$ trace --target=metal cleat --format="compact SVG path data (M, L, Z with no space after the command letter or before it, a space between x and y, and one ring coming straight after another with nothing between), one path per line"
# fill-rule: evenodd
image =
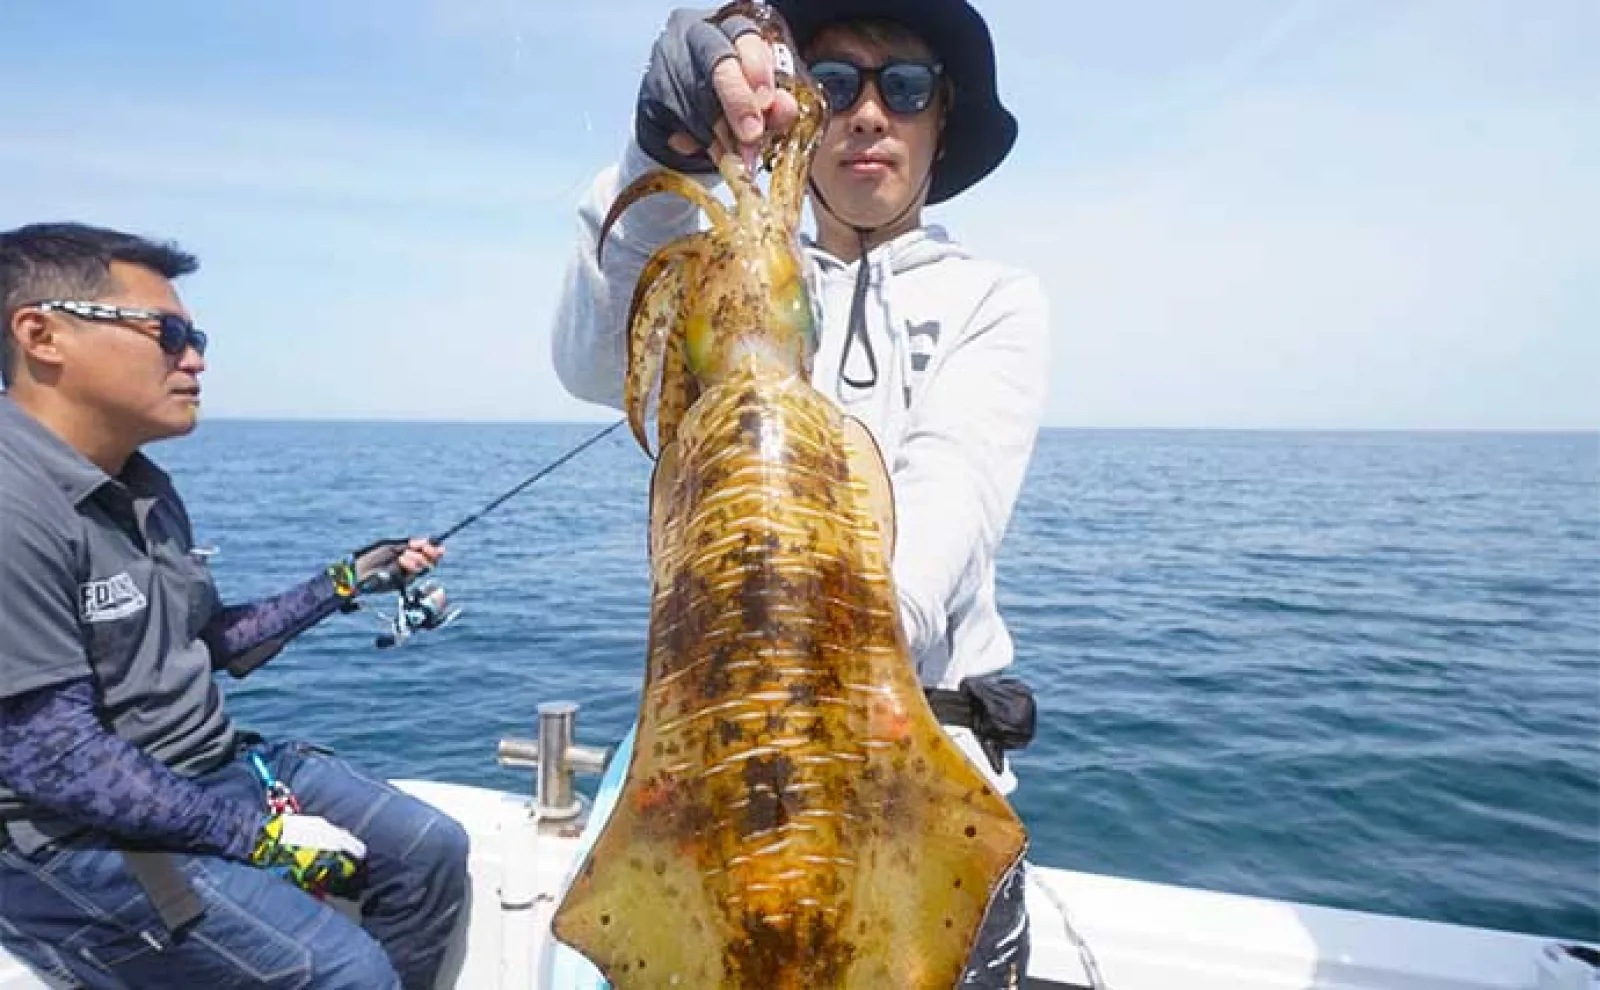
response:
M576 818L583 811L583 803L574 786L574 776L579 773L601 776L605 771L614 749L582 745L573 741L574 727L578 704L569 700L539 704L538 739L502 738L497 747L497 761L501 766L537 769L534 794L536 816L541 820L566 820Z

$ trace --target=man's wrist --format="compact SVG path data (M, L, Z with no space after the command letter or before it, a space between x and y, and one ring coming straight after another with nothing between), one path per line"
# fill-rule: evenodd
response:
M358 583L355 564L352 558L346 558L330 564L326 569L326 573L332 582L335 594L341 599L346 600L354 599L358 592Z

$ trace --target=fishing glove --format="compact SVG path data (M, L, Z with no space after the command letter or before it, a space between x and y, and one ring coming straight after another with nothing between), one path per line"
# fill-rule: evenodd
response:
M650 157L666 167L685 172L713 172L714 166L705 150L688 157L672 149L667 142L674 133L687 132L705 149L713 142L713 124L723 112L713 85L713 68L724 58L737 57L733 42L744 34L760 30L752 19L741 16L728 17L719 25L706 21L716 10L680 8L671 12L666 26L655 42L639 92L635 121L637 143Z
M352 898L358 894L365 880L366 845L350 833L317 816L297 814L274 814L267 819L260 830L249 861L316 896L329 895Z
M352 599L358 595L399 591L413 575L407 575L399 566L399 558L410 547L407 539L386 539L374 542L353 552L345 558L329 566L327 571L339 596L344 599Z

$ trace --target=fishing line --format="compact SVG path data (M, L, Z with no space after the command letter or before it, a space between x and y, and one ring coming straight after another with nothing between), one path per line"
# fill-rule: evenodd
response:
M1051 885L1028 874L1025 879L1035 881L1035 886L1041 891L1058 911L1063 928L1068 940L1077 950L1080 962L1090 983L1091 990L1109 990L1109 986L1100 971L1095 957L1087 942L1078 932L1073 922L1072 915L1061 896L1053 889Z
M551 473L620 426L626 419L619 419L569 450L552 462L544 466L517 485L431 539L435 545L442 545L447 539L466 528L503 503Z
M456 620L463 610L453 606L442 585L436 580L428 579L410 583L426 571L408 578L398 578L397 563L364 580L379 582L374 586L395 586L396 600L394 616L377 613L387 630L375 638L374 645L381 649L402 645L414 634L421 631L440 629ZM468 527L508 500L551 473L612 432L627 419L620 419L581 442L510 489L432 538L433 544L442 546L446 540Z

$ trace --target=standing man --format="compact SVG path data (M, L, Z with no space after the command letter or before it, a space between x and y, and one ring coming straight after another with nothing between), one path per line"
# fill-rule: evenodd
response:
M443 550L423 540L379 542L335 563L276 598L244 606L223 607L193 539L186 509L167 476L140 450L147 443L190 433L197 421L207 336L193 324L171 281L198 268L190 254L123 233L75 224L48 224L0 234L0 555L0 943L51 979L92 988L431 988L466 896L467 837L458 823L306 743L270 742L234 726L212 675L221 668L242 676L276 654L290 639L366 592L392 590L438 561ZM328 894L361 899L361 927L320 899Z
M894 569L903 622L922 681L948 733L1005 794L1017 786L1003 752L1026 742L1033 729L1033 699L1019 682L995 675L1013 662L1013 643L995 602L995 558L1031 456L1045 401L1049 361L1047 301L1035 276L975 257L940 227L924 224L923 209L967 190L1001 164L1016 140L1017 124L998 98L993 47L984 21L965 0L775 0L812 75L825 89L832 117L812 166L810 190L818 230L805 244L810 292L820 316L814 384L869 427L884 455L894 489L897 532ZM747 147L793 120L794 100L773 87L779 58L744 17L708 24L709 10L677 10L658 39L640 90L633 135L619 165L602 172L579 209L580 235L554 325L554 361L565 386L581 399L622 407L629 303L644 263L661 244L696 230L696 207L669 196L636 203L615 226L600 265L595 239L616 192L642 174L664 166L719 181L706 154L718 116ZM1028 931L1020 868L992 906L962 986L1016 987L1027 967Z

